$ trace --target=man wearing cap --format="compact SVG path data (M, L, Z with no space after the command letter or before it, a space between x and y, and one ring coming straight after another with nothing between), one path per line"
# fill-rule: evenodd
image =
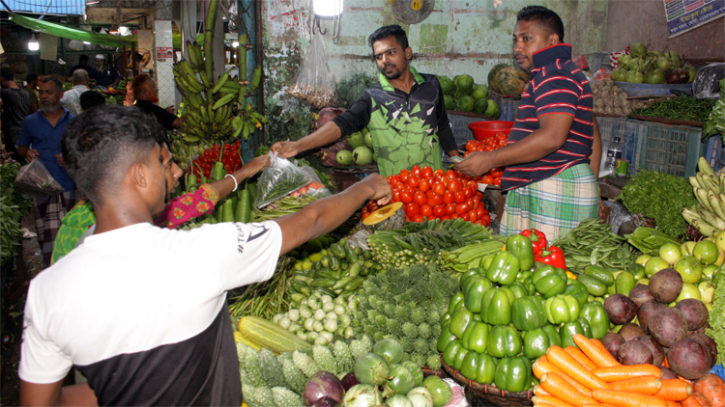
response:
M102 86L106 88L110 87L114 87L120 83L122 76L118 72L115 67L107 65L105 56L101 54L96 54L96 67L97 69L95 78L98 86Z

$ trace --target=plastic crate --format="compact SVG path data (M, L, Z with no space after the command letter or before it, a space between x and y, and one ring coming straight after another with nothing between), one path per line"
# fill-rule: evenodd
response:
M630 163L628 175L634 175L636 168L634 164L636 160L638 123L637 121L625 118L601 117L596 117L599 128L602 146L602 158L600 161L600 173L603 172L607 152L608 148L614 137L619 137L624 145L622 154L622 158L628 160Z
M715 171L719 171L725 167L725 149L723 149L723 145L722 136L718 135L718 136L711 137L708 141L705 157Z
M495 92L491 92L490 99L494 100L499 106L501 109L502 113L499 120L504 121L515 121L517 114L520 99L514 99L510 97L505 97Z
M695 175L697 170L697 160L706 153L707 144L701 142L701 128L669 125L649 122L639 121L637 151L637 159L636 168L653 170L674 175L687 177Z
M487 121L487 119L479 117L471 117L448 112L448 119L451 126L455 141L458 146L465 143L470 140L473 140L473 134L469 127L470 123L482 121Z

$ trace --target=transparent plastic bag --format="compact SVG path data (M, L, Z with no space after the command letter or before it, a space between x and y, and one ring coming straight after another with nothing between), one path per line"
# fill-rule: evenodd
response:
M255 202L255 206L260 209L265 206L296 191L309 184L313 181L303 168L298 166L287 159L270 151L271 162L270 166L263 171L257 183L257 197Z
M305 57L294 82L286 92L291 95L319 109L336 104L334 80L329 68L328 61L328 56L325 43L321 34L314 34L314 30L310 44L310 48Z
M30 164L23 166L19 171L15 180L17 188L23 192L32 194L55 195L63 192L63 188L53 177L48 171L40 159L34 159Z

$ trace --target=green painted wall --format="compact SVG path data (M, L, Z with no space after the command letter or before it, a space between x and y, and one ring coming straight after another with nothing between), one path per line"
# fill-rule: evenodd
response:
M336 45L332 41L332 25L329 21L322 24L328 28L326 40L330 69L337 81L354 73L378 74L366 38L378 27L389 24L401 24L408 33L410 45L414 52L414 66L421 72L452 76L464 73L471 75L477 83L485 83L490 68L500 62L512 62L512 35L518 10L527 5L538 4L554 9L563 19L565 26L565 41L574 45L574 56L605 50L608 1L576 0L531 2L518 0L503 0L496 8L493 0L437 0L432 14L420 24L407 25L398 21L391 12L392 6L387 0L345 0L340 40ZM264 32L267 111L272 113L267 134L267 142L290 138L296 139L309 133L308 120L310 108L284 92L294 78L310 39L309 0L262 0Z

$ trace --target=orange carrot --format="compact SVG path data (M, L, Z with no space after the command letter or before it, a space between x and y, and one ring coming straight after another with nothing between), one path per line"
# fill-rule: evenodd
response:
M539 385L535 385L533 389L534 395L541 396L549 396L552 394L550 394Z
M700 393L714 406L725 406L725 381L715 374L709 373L694 382L694 390Z
M553 396L576 406L580 407L585 403L596 403L595 399L580 392L566 381L562 376L556 373L546 373L541 380L542 387Z
M682 404L676 401L670 400L666 400L668 407L682 407Z
M600 348L591 340L580 334L576 334L573 339L576 344L587 357L599 368L611 367L616 366L622 366L604 347Z
M691 395L686 399L682 401L682 407L717 407L719 406L712 406L705 397L705 396L700 393L694 390Z
M663 365L668 368L670 368L669 361L668 362L668 358L666 355L665 358L663 362Z
M544 374L551 372L560 374L567 382L579 391L584 394L591 397L591 390L575 380L568 375L563 372L557 367L552 364L541 357L536 361L532 367L532 369L536 377L541 380Z
M573 405L562 400L556 397L549 395L535 395L531 400L537 405L544 403L549 404L558 407L574 407Z
M594 338L591 338L590 341L599 347L604 350L607 350L603 343L598 339Z
M609 384L613 390L618 390L636 392L644 394L654 395L658 393L662 387L662 381L654 376L648 375L650 376L640 376L619 381L610 382Z
M655 395L666 400L679 401L685 400L687 398L693 393L693 387L687 382L680 379L662 379L662 386L659 392Z
M632 392L616 390L594 389L592 392L593 397L598 401L620 407L667 407L667 404L665 400L655 396Z
M568 346L564 349L568 353L575 359L585 367L590 370L596 369L599 367L586 355L578 348L572 346Z
M557 407L557 406L552 404L539 401L538 403L534 403L533 406L534 407Z
M561 347L554 345L549 348L547 352L547 359L556 366L575 380L590 389L609 389L610 387L603 380L599 378L570 355L563 349Z
M592 372L599 378L606 382L610 382L627 379L639 376L644 376L651 375L661 379L662 377L662 371L656 366L649 364L640 364L636 365L619 366L596 369Z

